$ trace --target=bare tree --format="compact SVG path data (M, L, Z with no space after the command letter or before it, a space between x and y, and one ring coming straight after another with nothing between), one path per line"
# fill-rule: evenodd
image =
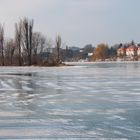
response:
M39 53L42 53L47 45L47 43L46 45L47 41L44 35L40 34L40 46L39 50L40 48Z
M36 32L34 33L33 34L33 38L32 42L33 46L33 53L32 51L33 55L33 64L37 64L37 56L40 45L40 33Z
M4 48L5 56L5 60L6 58L5 62L7 59L7 64L10 65L14 64L13 63L13 58L16 46L14 40L12 39L10 39L6 41L5 50Z
M60 63L60 53L61 41L61 37L58 35L56 38L56 43L57 55L57 63Z
M22 21L23 26L22 24L23 28L23 33L22 31L23 35L24 43L23 44L25 45L25 49L27 54L28 61L28 65L31 65L32 63L32 51L33 47L32 43L33 33L33 20L29 21L27 18L23 18L25 19Z
M20 19L20 22L15 24L15 40L16 46L18 50L18 56L19 66L23 65L22 64L22 60L21 56L22 58L21 54L22 52L21 51L22 37L22 22Z
M37 55L35 54L39 53L43 52L43 51L45 47L46 39L40 32L36 32L34 33L33 34L33 41L32 39L33 43L32 41L33 49L33 54Z
M40 33L36 32L34 33L33 34L33 43L32 41L33 45L33 55L37 55L40 41Z
M52 48L54 44L54 42L51 38L47 38L46 36L46 41L43 51L46 51L51 53L52 52Z
M2 63L1 61L3 67L5 65L4 62L4 28L2 24L0 24L0 49L1 57Z
M33 61L36 65L37 63L37 56L43 52L45 47L46 42L46 38L40 33L39 32L35 32L34 34L33 32L33 41L32 39L33 43L32 41L33 49Z

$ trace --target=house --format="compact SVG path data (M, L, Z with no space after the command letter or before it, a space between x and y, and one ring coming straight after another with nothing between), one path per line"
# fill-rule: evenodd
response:
M126 50L126 56L131 57L137 56L137 52L138 48L136 45L133 45L129 46Z
M140 47L138 47L137 52L137 56L139 56L140 58Z
M124 47L122 47L118 49L117 52L117 56L125 56L126 54L126 48Z
M73 46L68 48L68 49L74 53L79 53L80 52L80 48L78 47Z

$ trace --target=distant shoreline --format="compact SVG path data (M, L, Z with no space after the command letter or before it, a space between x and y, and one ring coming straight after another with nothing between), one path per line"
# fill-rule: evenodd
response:
M117 63L115 64L120 63L140 63L140 61L91 61L87 62L64 62L69 65L80 64L92 64L101 63L99 64L104 63Z
M14 65L10 65L0 66L0 68L5 67L20 67L18 68L22 67L20 68L25 67L29 67L27 68L34 67L47 67L45 68L49 67L47 68L52 67L63 67L72 66L76 66L78 64L100 64L111 63L115 63L113 64L117 63L115 64L122 63L140 63L140 61L90 61L82 62L78 62L74 61L76 62L65 62L61 64L57 65L52 65L54 66L49 65L51 66L47 65L29 65L31 66L26 65L20 66Z

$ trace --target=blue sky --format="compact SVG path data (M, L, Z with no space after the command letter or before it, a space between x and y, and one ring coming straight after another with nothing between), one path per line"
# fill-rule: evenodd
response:
M68 45L74 45L80 47L82 47L87 44L91 43L96 46L99 43L107 43L111 45L122 42L128 42L134 39L136 42L140 42L140 15L139 17L140 10L139 5L140 7L140 0L1 0L0 9L0 22L5 24L5 31L7 36L12 36L14 32L14 23L19 21L20 18L24 17L33 18L35 22L34 30L39 31L49 37L54 38L58 34L60 34L64 43Z

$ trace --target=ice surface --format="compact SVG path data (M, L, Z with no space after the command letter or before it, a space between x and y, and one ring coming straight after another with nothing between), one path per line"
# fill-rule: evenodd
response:
M140 86L140 63L121 63L116 63L77 63L76 66L64 67L54 67L50 68L40 67L1 67L0 70L0 139L76 139L101 139L105 140L112 139L132 139L134 140L140 138Z

